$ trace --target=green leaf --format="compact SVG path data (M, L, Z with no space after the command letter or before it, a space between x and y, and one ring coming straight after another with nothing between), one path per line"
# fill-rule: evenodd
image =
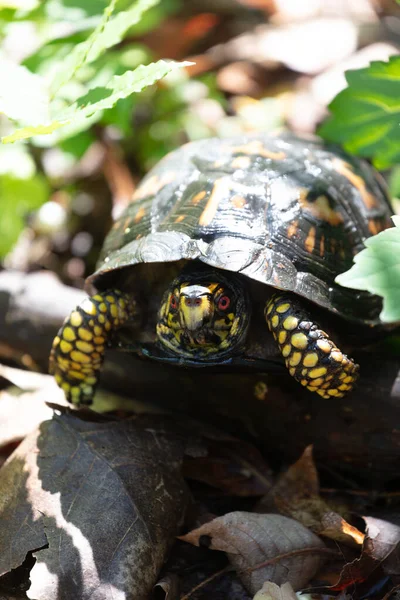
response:
M95 40L87 56L86 64L94 61L107 49L117 44L122 40L129 29L140 21L143 14L150 8L158 4L161 0L137 0L134 6L130 9L126 11L122 11L109 21L102 31Z
M336 96L329 106L332 116L320 128L318 133L327 140L342 144L349 152L362 156L372 158L375 166L380 169L388 168L400 160L400 56L392 56L388 62L377 61L372 63L366 68L358 70L347 71L346 76L348 86Z
M381 320L385 322L400 322L400 216L392 216L395 227L386 230L366 240L365 244L366 248L355 256L353 265L350 270L337 276L335 281L340 285L351 288L368 291L383 297L383 309L380 315Z
M60 88L73 78L81 67L85 64L93 46L94 46L98 37L102 35L107 24L110 19L115 7L117 0L111 0L109 4L104 11L102 20L87 40L77 45L64 61L63 65L54 78L50 86L50 94L53 99Z
M110 108L120 99L125 98L134 93L141 92L144 88L153 84L167 75L177 68L181 68L193 64L188 62L176 63L178 62L161 60L145 66L142 65L133 70L126 71L123 75L112 77L109 83L104 87L97 87L90 90L86 94L75 101L74 105L64 112L63 118L69 120L77 116L81 116L88 117L98 111Z
M118 13L115 17L111 18L113 12L115 8L117 0L111 0L109 6L105 9L102 20L87 40L77 45L64 62L63 66L54 79L50 87L50 92L53 98L60 88L73 78L76 74L83 66L91 63L104 53L107 49L119 43L123 38L129 28L139 22L144 12L159 3L160 0L137 0L131 9Z
M29 212L39 207L48 199L49 193L49 188L45 179L37 175L29 179L22 179L16 178L10 175L0 175L0 182L1 211L0 228L0 258L9 252L25 225L25 219Z
M2 138L2 143L9 143L28 138L36 135L52 133L67 124L72 124L76 121L83 121L104 110L113 107L119 99L125 98L133 93L142 91L146 87L153 84L177 68L181 68L193 64L188 62L160 61L145 66L141 65L134 70L127 71L121 76L113 76L107 86L93 88L86 94L77 99L72 106L57 115L52 123L22 128L9 135Z

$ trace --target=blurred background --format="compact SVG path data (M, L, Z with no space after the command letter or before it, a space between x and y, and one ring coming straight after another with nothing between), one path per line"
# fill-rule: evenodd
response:
M194 65L176 71L157 84L117 102L114 107L52 134L33 137L29 141L0 146L0 268L28 272L46 269L56 273L64 283L81 288L86 276L92 272L105 234L126 205L139 180L167 152L188 141L211 136L228 136L256 130L268 131L284 126L303 134L312 134L327 115L327 105L345 85L344 70L367 66L371 60L385 60L400 50L400 5L392 0L163 0L144 14L139 24L130 28L122 40L80 71L63 89L64 99L75 98L89 87L104 85L113 76L158 59L191 60ZM78 43L84 40L98 23L108 2L102 0L0 0L0 88L9 85L14 64L24 65L32 73L47 77L53 74ZM400 196L400 168L385 173L393 196ZM28 114L32 97L20 83L18 101ZM16 128L11 120L3 116L0 120L0 135L6 135ZM120 11L133 3L121 0L115 11Z

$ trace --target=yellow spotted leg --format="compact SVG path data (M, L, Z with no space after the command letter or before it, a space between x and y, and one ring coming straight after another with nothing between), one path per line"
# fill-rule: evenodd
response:
M269 300L265 308L265 317L269 328L278 344L290 374L310 391L315 392L324 398L336 397L341 398L352 389L358 375L359 366L339 350L325 332L321 330L317 324L312 321L306 311L302 309L296 298L289 294L277 293Z
M131 295L123 293L117 290L109 290L85 299L67 318L55 338L51 349L49 370L54 376L57 383L63 390L68 401L74 404L91 404L98 380L107 341L116 328L122 325L136 313L136 304Z

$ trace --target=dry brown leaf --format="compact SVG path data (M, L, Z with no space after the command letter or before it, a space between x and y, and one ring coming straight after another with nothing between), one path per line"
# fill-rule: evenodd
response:
M237 511L218 517L181 537L182 540L198 546L205 537L211 538L208 545L210 549L223 551L227 553L230 561L249 591L254 594L259 590L265 581L270 580L279 585L288 581L297 590L306 585L322 564L325 546L319 538L295 520L280 515L268 514L259 514Z
M312 457L312 446L308 446L298 461L289 467L266 496L261 500L257 508L258 512L277 511L281 514L294 518L318 535L321 535L353 547L361 545L364 539L364 534L350 524L338 514L331 510L329 506L319 495L319 483L318 474Z
M390 522L372 517L363 517L366 523L366 535L363 546L361 556L353 561L345 565L338 581L331 589L342 589L346 587L366 580L377 567L382 564L385 570L385 563L390 566L390 570L393 575L392 567L393 563L391 560L397 552L400 546L400 527ZM397 573L400 574L400 569Z
M298 600L292 586L287 581L284 585L279 586L269 581L264 583L263 587L255 595L253 600Z
M268 465L258 450L250 444L241 440L236 439L206 440L207 455L193 458L187 457L184 462L184 475L189 478L204 482L231 495L242 496L259 496L266 493L272 486L272 474ZM207 438L207 429L203 435Z
M62 415L42 424L40 429L24 440L0 471L0 574L8 572L21 564L28 552L34 552L36 560L30 575L32 584L27 596L39 600L90 600L126 599L147 600L169 547L177 533L184 517L187 495L180 469L185 446L185 438L171 420L155 417L143 417L110 422L88 422L71 415Z
M174 574L168 574L160 580L156 584L153 589L155 594L157 592L157 599L161 599L161 595L163 598L163 600L179 600L180 592L180 584L178 576Z

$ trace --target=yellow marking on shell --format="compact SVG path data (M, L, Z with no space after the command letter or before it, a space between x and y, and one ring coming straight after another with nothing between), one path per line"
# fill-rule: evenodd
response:
M353 382L354 380L352 376L347 376L343 379L343 383L346 384Z
M298 326L299 321L296 317L292 316L287 316L283 322L283 326L285 330L290 331L294 329Z
M326 340L324 339L319 339L321 340L317 340L317 347L325 353L330 353L330 352L332 348L331 344Z
M118 301L119 304L122 309L125 309L126 307L126 301L122 298L121 297Z
M82 365L78 363L72 361L70 364L70 368L73 370L80 371L82 369Z
M301 374L303 377L307 375L308 371L307 369L302 369Z
M93 296L92 299L100 302L104 299L103 298L100 294L97 294Z
M278 337L278 341L280 344L284 344L286 340L287 336L287 332L285 331L280 331Z
M296 235L296 234L298 231L298 223L299 222L295 221L294 222L290 224L287 230L287 234L289 238L291 238Z
M185 215L179 215L177 218L176 216L175 223L179 223L183 221L185 219Z
M289 356L290 353L292 349L290 344L286 344L283 348L282 351L282 355L285 357Z
M325 252L325 236L322 235L320 241L320 256L323 257Z
M294 347L300 349L304 349L306 348L308 343L307 336L303 333L296 333L291 336L291 342Z
M74 387L71 387L70 392L73 396L79 396L81 389L80 391L80 387L76 386L72 386Z
M88 354L93 352L94 348L94 346L88 342L82 341L80 341L80 340L76 342L76 347L81 351Z
M103 302L101 303L100 303L98 307L101 312L103 313L107 312L107 305Z
M97 378L95 377L87 377L86 379L86 383L90 385L94 385L97 381Z
M307 252L311 253L314 251L316 240L316 229L315 227L311 227L309 231L304 245Z
M303 360L303 365L307 367L313 367L317 364L319 359L318 354L314 353L310 353L306 354Z
M96 305L89 299L85 299L81 304L80 306L83 311L87 314L93 316L97 314L97 312Z
M110 312L112 316L112 317L116 318L118 315L118 309L116 305L111 305L110 308ZM116 323L117 325L117 320Z
M70 386L71 388L70 384L64 381L61 385L61 387L63 390L63 391L68 393L70 390Z
M206 190L205 192L204 190L199 192L192 198L191 203L192 205L196 206L196 205L203 200L206 195Z
M245 170L250 166L251 162L251 161L250 157L246 156L236 156L231 163L231 166L235 169L241 169Z
M328 198L323 194L315 199L309 199L309 190L303 188L299 194L299 202L303 209L314 216L317 219L328 223L333 226L337 226L343 222L343 218L340 213L331 208Z
M106 320L104 316L102 315L99 316L99 321L103 323L104 323L104 327L106 331L110 331L110 330L112 327L111 323L107 322L105 322Z
M68 372L70 376L75 378L76 379L82 380L86 378L86 376L81 372L76 370L72 370Z
M293 368L289 368L289 372L291 376L294 376L296 372L296 370L293 366Z
M145 214L145 209L142 205L137 212L134 218L134 222L137 223L139 223L143 218Z
M343 358L343 354L340 351L336 350L338 351L333 351L331 354L331 358L337 362L342 362Z
M112 304L113 303L115 303L115 297L111 295L107 295L105 298L108 302Z
M307 389L312 392L314 392L318 390L318 387L312 386L307 386Z
M362 177L355 174L350 164L336 157L332 161L334 169L348 179L352 185L356 187L359 192L361 196L365 206L369 209L371 209L378 206L378 202L374 195L369 192L366 188L366 184Z
M57 347L60 342L60 337L58 336L56 336L53 341L53 347Z
M276 152L266 149L260 140L254 140L243 145L234 147L232 150L236 153L241 153L247 155L255 155L260 156L274 160L282 160L286 158L286 154L282 151Z
M78 327L82 324L83 320L82 316L81 315L78 311L73 311L70 316L69 320L72 326L77 327Z
M287 312L289 309L291 305L288 303L283 303L285 304L281 304L276 308L276 312L281 314Z
M338 389L342 391L348 391L350 388L351 387L345 384L343 384L338 387Z
M319 368L315 368L309 371L309 376L310 378L315 379L323 376L326 375L327 371L327 368L325 367L317 367Z
M69 353L73 349L73 345L63 339L60 342L60 348L63 353Z
M71 352L71 356L72 360L77 362L78 363L88 363L92 360L90 356L80 351L75 350Z
M271 321L272 327L276 328L279 324L279 317L276 315L274 315L271 319Z
M103 333L103 328L97 325L95 325L93 330L95 335L97 336L101 336Z
M62 376L58 373L56 374L54 375L56 376L54 376L57 383L58 384L60 385L61 384L63 380Z
M71 342L75 340L76 339L76 335L74 330L70 327L68 326L66 327L65 327L62 333L63 338L68 341ZM55 340L53 343L54 344Z
M146 197L155 195L166 185L174 181L175 177L175 172L171 171L166 171L160 178L157 174L144 179L141 185L137 189L132 198L133 201L140 200Z
M376 235L382 229L382 225L378 220L371 218L368 223L368 228L370 232L372 235Z
M96 344L104 344L105 340L106 339L102 336L97 336L93 338L93 342Z
M296 366L300 363L302 356L303 355L299 352L294 352L289 361L289 364L292 366Z
M213 219L217 211L220 201L226 196L229 189L230 183L228 177L222 177L215 180L213 189L212 189L206 205L199 219L199 224L202 226L208 226Z
M78 334L81 339L85 341L91 341L93 337L93 336L90 330L83 328L85 327L80 327L78 330Z
M231 199L231 204L236 208L241 209L245 207L247 203L246 199L242 196L238 195L234 195Z

